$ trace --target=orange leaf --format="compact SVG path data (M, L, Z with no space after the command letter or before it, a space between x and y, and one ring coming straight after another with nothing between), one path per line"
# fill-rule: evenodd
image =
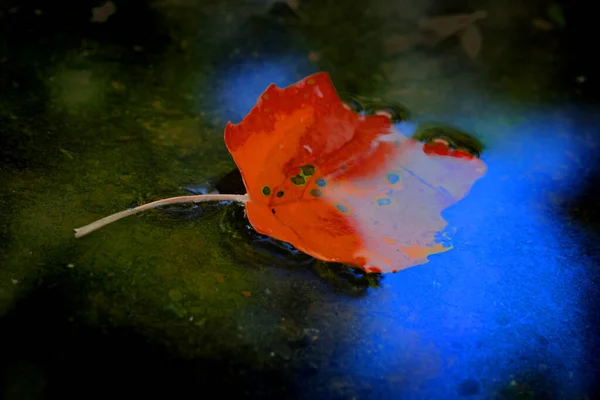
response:
M449 250L436 240L438 233L445 228L446 222L440 215L441 211L465 196L474 182L486 172L486 166L480 159L462 150L452 150L442 143L424 144L405 136L393 128L389 118L384 115L363 116L351 111L340 99L327 73L317 73L283 89L270 85L247 116L238 124L228 123L225 130L225 143L240 170L248 193L247 214L249 221L258 232L286 242L319 259L357 265L370 272L391 272L427 262L427 255Z

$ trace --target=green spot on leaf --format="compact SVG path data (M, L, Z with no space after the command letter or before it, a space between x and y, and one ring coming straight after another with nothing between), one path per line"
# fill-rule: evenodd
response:
M337 210L345 214L350 212L348 211L350 211L348 207L342 204L336 204L336 206Z
M306 176L304 177L309 177L314 175L316 169L315 166L311 165L306 165L302 167L301 168L301 175Z
M291 178L292 183L297 186L301 186L305 184L306 183L306 179L301 175L296 175Z
M399 182L400 178L400 177L398 174L394 173L391 173L387 174L387 180L389 184L394 185Z
M376 201L378 206L384 206L389 205L392 203L391 199L384 197L380 198L379 197Z

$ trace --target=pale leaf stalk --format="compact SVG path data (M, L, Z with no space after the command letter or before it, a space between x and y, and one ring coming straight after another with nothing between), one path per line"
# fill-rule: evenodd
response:
M181 203L196 203L214 201L230 201L242 203L245 203L249 200L247 194L243 195L223 194L210 194L206 195L181 196L163 199L146 204L130 209L115 213L82 227L74 229L75 233L75 238L80 238L104 226L128 216L132 215L151 209L162 206Z

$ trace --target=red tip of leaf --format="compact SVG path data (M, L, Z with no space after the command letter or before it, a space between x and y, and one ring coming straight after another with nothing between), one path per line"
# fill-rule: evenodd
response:
M423 149L426 154L431 155L441 155L446 156L450 155L451 150L446 144L438 142L434 142L430 143L427 143L423 145Z
M445 144L440 142L434 142L432 143L427 143L423 145L423 150L426 154L430 155L434 155L449 156L459 158L472 159L474 156L466 150L460 149L454 150L449 147Z

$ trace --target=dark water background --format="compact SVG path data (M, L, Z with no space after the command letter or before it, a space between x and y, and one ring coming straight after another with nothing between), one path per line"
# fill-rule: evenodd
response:
M565 26L552 17L553 2L489 1L413 2L300 1L299 17L268 1L115 1L117 11L103 23L90 23L94 1L66 2L1 1L0 11L0 399L106 398L157 395L163 398L233 396L249 398L428 399L476 398L597 399L598 255L598 75L592 47L595 9L582 3L560 3ZM223 143L223 126L229 120L239 122L271 81L284 86L320 69L330 72L337 89L406 105L417 122L435 120L454 124L474 134L485 144L489 173L465 200L448 211L446 218L457 230L453 251L432 257L431 263L393 275L368 279L262 241L249 230L240 210L226 204L158 210L123 220L76 241L72 229L137 204L218 184L221 191L239 191L239 180L227 175L236 168ZM414 50L392 57L381 48L392 33L413 32L419 17L472 12L486 9L489 18L478 22L484 38L480 58L470 61L454 38L433 49ZM533 19L555 21L551 31L535 28Z

